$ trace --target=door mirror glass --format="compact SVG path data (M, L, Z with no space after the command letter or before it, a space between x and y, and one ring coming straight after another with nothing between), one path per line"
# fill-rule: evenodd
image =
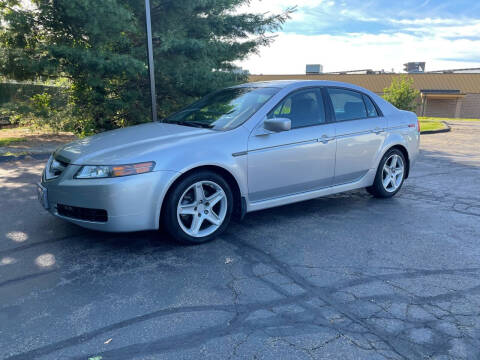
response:
M286 118L273 118L271 119L266 119L264 122L264 129L265 129L272 132L278 132L289 131L291 128L291 120Z

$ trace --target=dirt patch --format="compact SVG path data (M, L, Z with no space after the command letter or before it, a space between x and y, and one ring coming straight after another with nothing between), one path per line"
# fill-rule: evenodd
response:
M62 132L58 133L51 133L43 131L33 130L26 128L12 128L8 129L2 129L0 132L0 140L5 139L14 138L17 140L9 144L8 146L0 147L0 154L5 153L38 153L51 152L61 145L75 140L77 137L71 133Z

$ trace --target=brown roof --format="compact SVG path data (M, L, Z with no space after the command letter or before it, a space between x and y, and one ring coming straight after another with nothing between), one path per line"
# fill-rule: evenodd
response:
M392 78L400 76L400 74L382 74L366 75L346 74L342 75L334 74L321 74L317 75L250 75L249 82L259 81L282 80L291 80L295 79L304 80L323 80L338 81L355 84L368 89L376 93L383 93L383 90L391 84ZM426 74L408 74L409 77L413 78L415 87L420 90L459 90L463 93L480 93L480 74Z

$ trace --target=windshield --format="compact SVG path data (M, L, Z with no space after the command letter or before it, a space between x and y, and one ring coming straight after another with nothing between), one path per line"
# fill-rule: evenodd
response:
M279 90L278 88L264 88L242 87L240 88L230 88L218 91L208 95L179 112L172 115L163 120L163 122L189 126L210 128L216 130L229 130L239 126L247 120Z

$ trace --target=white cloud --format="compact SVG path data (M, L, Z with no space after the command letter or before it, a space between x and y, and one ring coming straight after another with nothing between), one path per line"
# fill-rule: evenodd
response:
M405 25L433 25L431 24L440 25L438 24L445 25L454 25L459 23L459 19L437 18L421 18L417 19L391 19L389 20L391 23Z
M465 58L474 57L480 58L480 41L466 40L451 40L440 37L419 37L409 34L402 33L388 34L351 34L338 36L328 35L312 35L290 34L281 33L273 44L269 47L261 49L260 53L238 64L254 74L303 74L307 63L322 63L326 72L357 69L391 70L402 71L403 64L410 61L427 61L427 70L437 70L445 68L461 68L480 65L461 61L438 60L460 56Z
M266 1L254 0L246 11L278 13L288 7L298 5L298 10L293 16L287 32L280 32L271 47L261 48L259 54L237 64L255 74L304 74L306 63L319 63L323 65L325 72L358 69L390 70L402 71L404 63L411 61L427 61L427 70L435 70L451 68L480 67L480 19L470 19L451 16L441 17L408 18L384 16L380 13L373 18L369 12L365 13L361 7L356 8L347 5L346 1L320 0L270 0ZM378 32L374 33L374 27L365 25L369 30L364 32L362 23L356 25L359 29L354 33L339 34L343 24L349 25L350 21L357 21L380 26ZM330 26L336 26L335 31L329 34ZM315 29L322 29L323 34L315 34ZM421 7L428 5L428 0ZM460 59L450 61L444 59ZM312 31L311 35L305 34Z

